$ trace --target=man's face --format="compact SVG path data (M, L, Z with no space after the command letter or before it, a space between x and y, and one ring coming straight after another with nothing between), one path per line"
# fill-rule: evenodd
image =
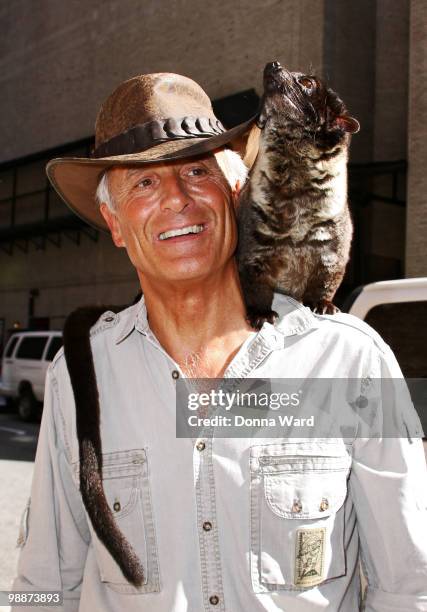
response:
M213 155L179 161L135 167L118 167L111 170L108 176L109 187L114 203L115 210L112 214L105 205L101 205L101 211L109 226L116 246L124 246L141 279L146 277L156 281L178 281L201 280L218 271L231 261L237 243L237 231L231 190Z

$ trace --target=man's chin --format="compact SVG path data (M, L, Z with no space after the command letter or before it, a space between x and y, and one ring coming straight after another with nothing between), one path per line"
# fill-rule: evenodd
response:
M183 271L178 271L174 274L170 269L164 279L168 283L178 283L182 285L188 283L190 284L197 281L198 282L203 280L209 277L211 273L204 268L199 269L195 269Z
M202 282L212 277L218 273L218 265L211 262L195 262L187 262L181 265L177 262L173 265L167 265L157 274L152 276L154 283L175 284L182 286L187 284L190 285L196 282Z

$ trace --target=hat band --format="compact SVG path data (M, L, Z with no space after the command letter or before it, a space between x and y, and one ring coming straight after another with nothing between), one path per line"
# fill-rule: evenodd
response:
M141 152L146 150L162 142L173 140L189 138L203 138L215 136L225 132L226 130L219 120L209 117L195 117L189 116L181 118L169 118L165 120L155 120L142 124L137 125L101 144L93 151L92 157L98 158L130 154Z

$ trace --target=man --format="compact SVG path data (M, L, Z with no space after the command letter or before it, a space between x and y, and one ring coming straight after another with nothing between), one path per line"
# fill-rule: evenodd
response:
M92 365L84 362L80 377L68 373L64 352L59 352L48 371L45 402L28 515L22 529L22 548L14 590L62 590L65 610L170 612L280 610L295 612L333 611L352 612L360 609L359 551L368 583L365 610L379 612L427 610L426 470L417 417L396 405L378 406L397 415L404 422L405 438L355 437L350 439L244 438L216 437L211 430L196 438L177 438L175 426L176 387L181 377L268 378L356 378L368 384L374 378L402 377L392 351L372 329L349 315L319 316L287 296L275 295L274 309L281 315L275 327L267 323L257 334L248 326L234 258L237 237L234 208L245 172L236 156L223 148L248 128L246 124L225 132L214 116L208 98L196 83L180 75L158 74L137 77L120 85L101 108L96 127L96 146L94 158L53 160L48 167L49 178L74 212L99 227L108 227L116 246L125 248L138 274L144 298L121 313L106 312L92 328L90 341L98 390L85 392Z

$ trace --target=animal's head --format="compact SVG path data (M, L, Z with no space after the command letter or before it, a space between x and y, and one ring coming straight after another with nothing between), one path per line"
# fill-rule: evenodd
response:
M287 145L292 147L292 141L300 145L304 143L312 145L324 150L331 148L346 138L346 134L356 133L360 127L358 121L349 115L342 100L317 77L296 72L290 72L281 66L279 62L272 62L266 65L264 72L264 92L262 108L257 123L259 127L272 135L276 134L280 138L283 134Z

